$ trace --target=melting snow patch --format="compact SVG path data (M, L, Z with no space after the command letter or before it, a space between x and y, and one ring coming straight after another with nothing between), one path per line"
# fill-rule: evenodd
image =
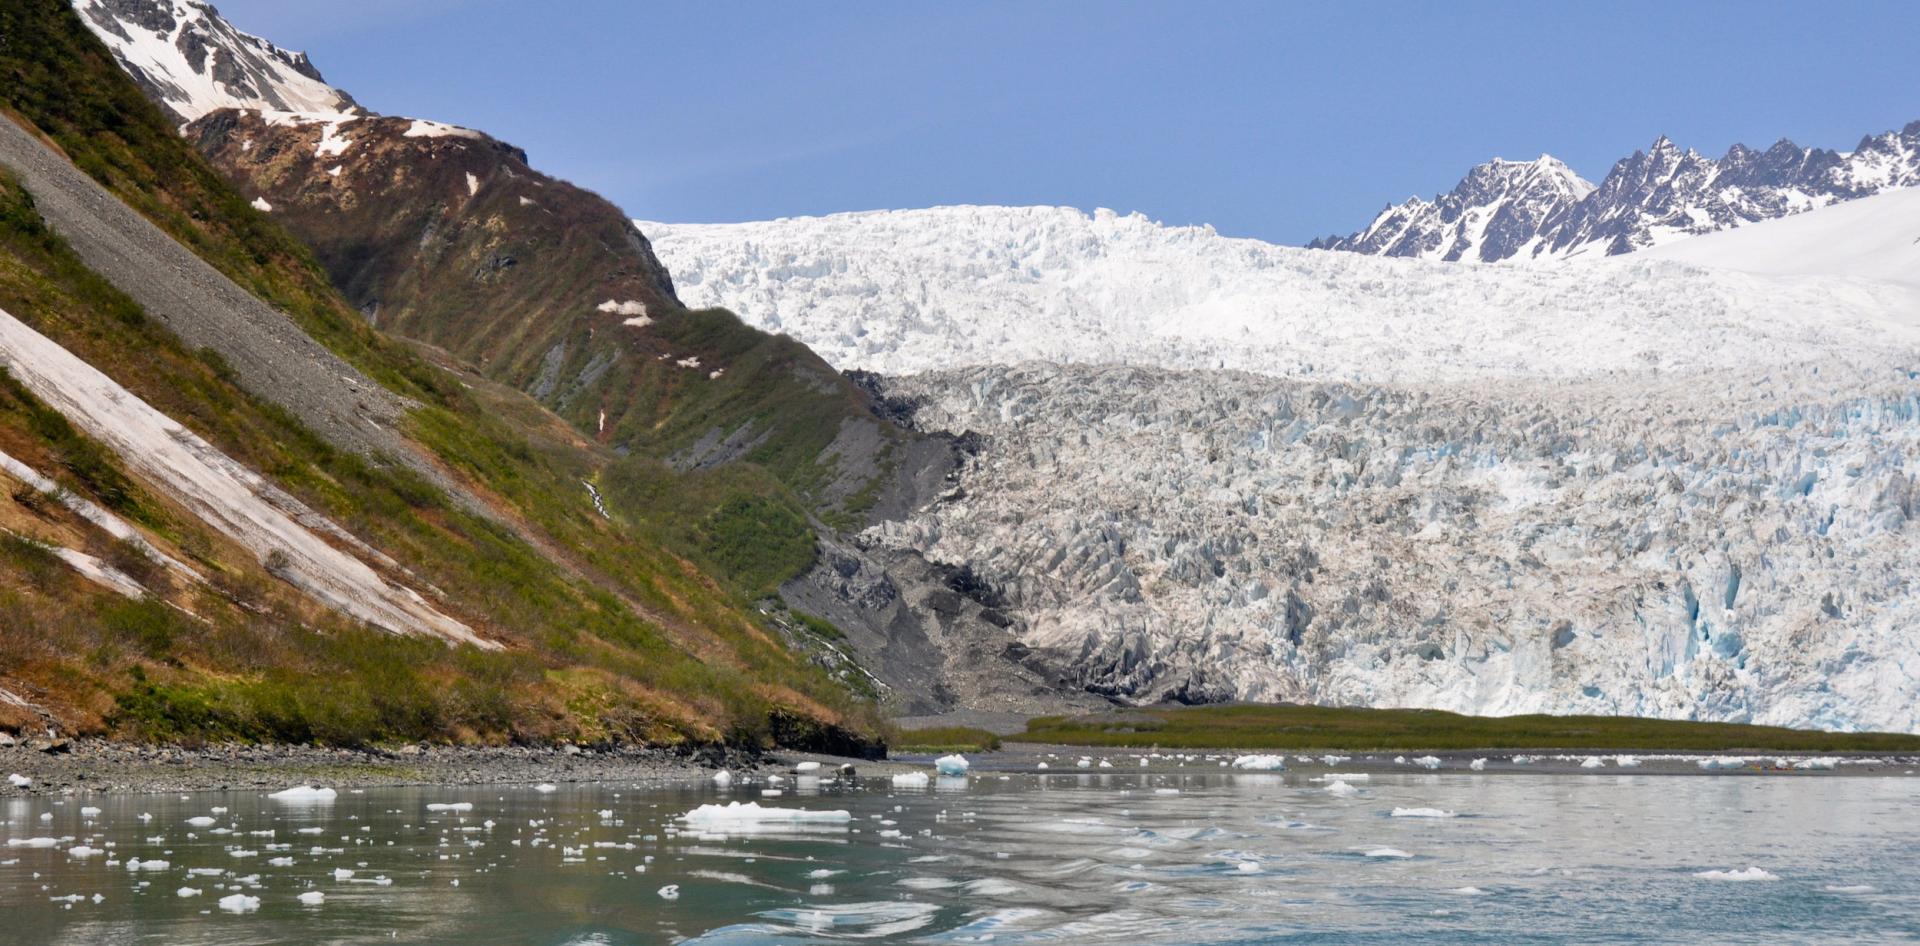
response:
M414 119L401 137L411 138L459 137L477 139L483 137L478 131L428 120Z
M603 313L625 316L647 316L647 309L644 303L636 300L616 301L618 300L609 299L596 306L596 311Z
M8 781L13 787L20 788L24 788L32 785L32 779L17 773L8 775Z
M1778 876L1756 866L1741 870L1711 870L1698 872L1693 875L1698 878L1717 881L1744 882L1777 881Z
M264 212L271 212L273 209L273 205L263 197L257 197L251 202L251 206L255 209Z
M465 175L465 179L470 196L476 195L479 188L479 179L473 174L468 171Z

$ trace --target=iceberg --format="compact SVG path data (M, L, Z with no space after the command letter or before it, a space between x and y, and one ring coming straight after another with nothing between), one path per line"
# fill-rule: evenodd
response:
M326 803L334 801L337 796L336 790L329 787L296 786L268 795L270 799L285 803Z
M935 766L940 775L947 776L965 776L971 767L969 761L959 754L953 754L939 758L935 762Z

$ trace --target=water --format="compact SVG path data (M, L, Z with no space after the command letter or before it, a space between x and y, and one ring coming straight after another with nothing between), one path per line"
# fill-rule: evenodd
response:
M1282 775L1128 771L1124 769L941 778L924 790L895 789L885 780L795 789L763 799L758 786L621 787L384 789L342 794L330 805L285 805L253 792L0 802L0 838L73 837L54 848L0 847L0 943L173 944L347 943L570 944L893 942L964 943L1879 943L1920 941L1920 777L1376 774L1349 797L1328 793L1317 769ZM675 818L698 804L728 799L850 812L851 823L721 837L677 831ZM1745 882L1695 876L1756 867L1779 879ZM260 899L256 912L227 913L218 902L235 893ZM1437 808L1457 818L1391 817L1393 808ZM471 812L427 812L428 803L472 802ZM165 869L129 871L127 859L169 861ZM296 899L310 890L325 894L317 906ZM188 826L193 816L215 817L214 827ZM76 859L76 843L102 852Z

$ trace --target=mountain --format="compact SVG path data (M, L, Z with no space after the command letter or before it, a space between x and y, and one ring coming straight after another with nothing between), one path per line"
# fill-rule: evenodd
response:
M304 53L285 50L261 38L236 30L205 0L74 0L74 7L146 94L183 124L218 108L258 108L311 113L351 112L356 106L349 95L328 85Z
M1312 248L1342 249L1374 255L1450 261L1495 261L1522 253L1540 233L1545 222L1591 193L1595 187L1556 159L1544 155L1535 161L1522 163L1497 159L1474 168L1453 190L1429 202L1416 197L1403 204L1388 207L1366 229L1346 238L1316 242Z
M793 339L760 331L722 309L685 307L642 231L600 196L538 172L523 151L476 130L365 111L286 112L275 99L235 97L181 127L181 134L263 214L301 239L369 326L422 345L433 359L464 367L527 394L613 457L592 484L607 515L695 561L776 626L784 642L837 679L904 712L934 711L1022 679L1017 708L1037 711L1084 706L1085 700L992 653L939 680L929 669L976 642L1005 636L991 605L967 598L963 578L903 551L863 549L854 533L919 507L943 490L960 457L954 438L904 429L871 391ZM142 32L151 19L126 2L101 35L165 36Z
M1386 208L1369 226L1348 236L1315 239L1309 248L1343 250L1373 255L1484 262L1621 254L1920 183L1920 121L1897 131L1864 137L1852 152L1804 148L1784 139L1762 152L1737 144L1717 161L1678 147L1665 137L1617 163L1597 187L1586 184L1550 157L1523 166L1498 160L1475 168L1451 191L1429 202L1416 198Z
M920 429L964 434L974 446L951 491L913 515L866 529L862 541L968 571L1008 622L1003 650L1034 672L1122 702L1281 700L1495 712L1613 713L1847 728L1920 729L1906 573L1914 563L1911 463L1920 455L1920 295L1910 285L1837 273L1774 274L1706 268L1648 254L1555 266L1477 267L1273 246L1116 214L1056 208L955 207L722 225L644 225L688 302L731 306L751 322L798 336L842 367L884 372L877 385ZM1892 194L1700 240L1700 245L1816 225L1823 215L1884 210ZM1907 241L1904 218L1875 226L1887 248ZM1825 232L1767 242L1814 244Z
M761 475L687 473L595 443L529 397L433 347L382 333L340 296L310 250L205 162L120 66L75 9L56 0L20 0L0 12L0 343L0 727L174 741L271 740L363 745L399 741L774 744L871 751L877 729L873 699L845 685L855 668L813 658L792 615L755 599L750 585L806 571L815 557L805 509ZM154 20L210 8L151 3Z

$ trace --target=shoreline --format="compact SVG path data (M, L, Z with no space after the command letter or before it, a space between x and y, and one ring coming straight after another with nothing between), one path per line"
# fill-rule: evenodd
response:
M349 750L306 746L229 745L189 748L82 740L55 754L27 744L0 748L0 777L16 773L33 780L24 788L0 780L0 797L278 790L302 783L351 788L432 785L495 785L610 782L665 784L704 781L723 768L743 777L785 772L797 761L812 760L833 767L851 763L864 776L927 770L934 755L904 752L888 760L872 761L801 752L749 752L716 748L453 747L408 745L392 749ZM1317 751L1121 748L1011 742L996 752L964 753L979 773L1041 773L1057 776L1272 774L1314 775L1342 771L1414 775L1678 775L1905 777L1920 773L1920 753L1685 752L1558 749L1547 750ZM1232 768L1231 760L1242 755L1281 756L1287 768L1267 771ZM1702 768L1699 759L1744 760L1728 767ZM1793 767L1807 760L1824 760L1832 765ZM1599 766L1582 765L1589 756L1602 760ZM1638 764L1619 765L1624 756Z

